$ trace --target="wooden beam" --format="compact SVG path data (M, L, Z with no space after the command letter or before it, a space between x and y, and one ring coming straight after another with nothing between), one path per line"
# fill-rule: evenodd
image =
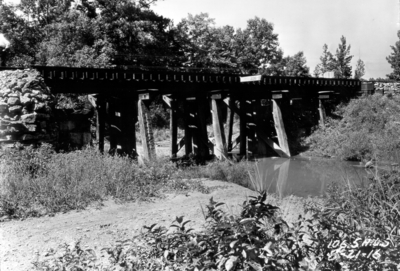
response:
M265 115L265 112L267 107L263 106L262 105L261 100L258 100L255 105L254 104L256 114L255 117L256 128L257 148L257 156L260 157L266 157L268 148L266 142L262 138L260 134L260 133L264 133L265 137L266 137L265 133L263 132L265 128L269 129L269 125L265 124L263 116ZM262 102L265 103L265 101Z
M177 152L179 152L181 150L184 145L185 147L185 136L181 138L177 144Z
M326 119L326 113L325 108L321 99L319 99L319 109L318 107L319 115L319 123L321 127L325 127Z
M126 155L130 157L135 159L137 157L136 138L135 124L137 119L136 98L131 95L125 95L121 97L121 107L120 111L121 115L121 139L120 137L121 153L122 155Z
M277 144L267 136L261 128L262 127L258 127L257 132L258 138L260 139L271 148L281 157L285 158L289 158L289 157L285 151Z
M185 133L184 139L185 141L185 155L190 155L188 154L192 153L192 135L190 127L190 108L189 103L186 99L183 104L184 104L184 115Z
M287 136L285 129L284 123L280 106L276 100L272 100L273 110L273 115L275 127L278 138L279 146L288 157L291 157Z
M105 130L106 110L106 103L105 98L103 95L99 95L98 97L97 95L96 112L96 137L98 141L99 147L99 151L104 154L104 144Z
M150 113L148 107L145 103L144 101L139 99L138 104L138 110L140 129L141 138L143 150L143 153L144 159L148 160L152 160L156 158L156 154L154 138L150 118Z
M255 100L246 100L246 124L247 146L247 152L246 154L248 159L252 159L255 158L257 151L256 127L256 120L255 122L256 112L254 111L256 103Z
M117 113L120 113L116 110L118 109L117 102L118 104L118 99L115 97L109 97L108 100L108 110L109 130L109 144L110 142L109 154L113 155L116 153L117 149L118 140L119 132L120 132L117 118Z
M210 154L208 146L208 139L207 124L206 120L207 116L207 112L210 112L209 105L209 103L206 97L206 96L201 94L196 97L197 101L197 120L198 126L199 142L199 151L200 159L204 161L204 160L208 158Z
M223 102L219 99L213 99L211 100L212 106L212 112L213 128L216 148L214 153L217 158L221 160L225 157L226 157L227 153L225 135L222 116L222 111L221 107Z
M235 113L233 109L231 108L234 106L234 102L233 98L227 98L229 99L228 104L227 110L228 110L227 120L228 130L228 137L227 139L228 145L227 147L229 152L230 151L232 150L232 139L233 133L234 115Z
M244 99L240 100L240 149L239 154L242 156L246 156L247 139L246 130L246 123L247 119L246 112L246 100L242 100Z
M171 142L171 157L176 159L178 150L177 139L178 128L177 117L177 113L176 106L177 108L177 103L176 101L171 99L169 102L170 106L170 122Z

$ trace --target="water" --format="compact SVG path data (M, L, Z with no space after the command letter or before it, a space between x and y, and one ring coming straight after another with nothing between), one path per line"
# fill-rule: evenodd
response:
M375 174L375 170L366 169L358 162L349 162L318 158L312 159L308 158L296 157L289 159L271 157L273 158L265 158L257 160L254 165L255 169L255 179L262 180L252 187L255 190L266 190L271 193L275 193L281 197L292 195L304 197L311 196L319 196L324 194L329 184L335 182L341 182L343 185L349 182L353 185L361 185L367 183L367 177Z

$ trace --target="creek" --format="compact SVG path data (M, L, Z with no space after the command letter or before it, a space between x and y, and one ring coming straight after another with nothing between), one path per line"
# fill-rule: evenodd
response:
M359 162L338 161L333 159L311 158L297 156L290 159L272 157L259 159L253 163L254 171L252 189L258 191L266 190L270 193L275 193L281 198L291 195L303 197L314 196L321 196L326 192L329 185L337 181L341 185L368 185L368 176L374 176L377 170L387 170L389 165L380 164L377 168L367 169Z

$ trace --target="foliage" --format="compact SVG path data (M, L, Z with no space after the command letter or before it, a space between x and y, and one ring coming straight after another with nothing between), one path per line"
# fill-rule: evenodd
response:
M389 74L386 76L390 79L399 80L400 78L400 40L398 41L396 42L394 46L391 46L392 51L390 55L386 57L386 59L391 66L391 68L394 70ZM398 38L400 39L400 31L398 31L397 34Z
M260 72L265 73L272 72L267 68L271 65L278 63L282 58L282 50L279 50L278 35L273 32L273 24L263 19L256 17L247 21L247 28L234 30L232 26L215 27L214 19L210 18L207 13L202 13L194 16L190 14L177 25L179 40L182 45L186 60L184 64L193 68L213 68L232 69L244 73L255 73Z
M351 46L346 44L346 39L343 35L341 38L341 42L338 47L334 56L333 61L333 69L335 76L335 78L351 78L352 73L352 69L350 65L353 56L350 53Z
M149 107L150 111L150 118L152 126L152 127L163 128L169 127L170 121L170 113L166 106L167 105L163 102L161 94L154 99L152 101Z
M323 50L323 55L320 57L321 63L317 65L314 71L314 75L318 77L328 72L334 71L334 78L347 78L345 79L351 78L352 72L352 68L350 64L353 57L350 53L351 46L346 44L346 39L343 35L341 38L341 43L339 44L335 54L328 51L328 46L324 43Z
M325 73L330 71L333 69L332 64L333 57L332 53L328 51L328 46L325 44L324 43L323 49L323 53L321 57L320 58L321 63L317 65L314 71L314 76L319 77L319 76L323 76Z
M159 56L174 55L178 52L170 20L156 14L149 9L151 3L156 1L138 1L120 0L104 1L100 0L75 2L71 0L60 1L50 0L24 0L17 6L0 3L0 29L11 41L11 46L7 58L8 65L25 66L34 64L47 65L57 65L77 67L102 67L142 65L151 65L164 66L171 62L169 58L157 57Z
M240 215L229 214L221 208L224 203L215 202L212 197L209 203L203 211L207 223L205 232L195 232L186 226L190 221L184 220L182 216L175 219L170 227L173 231L154 225L146 226L144 233L129 240L119 241L115 247L103 249L107 252L111 270L118 266L126 270L265 270L298 270L301 266L305 271L311 265L304 260L309 257L310 247L303 241L304 231L304 226L301 221L293 226L288 226L277 214L278 207L265 203L267 193L263 193L256 197L252 197L243 203ZM53 270L51 266L70 267L86 266L91 265L95 268L100 268L101 264L95 259L87 259L85 251L76 247L53 261L36 262L36 267L40 270ZM81 261L64 263L64 259L77 254L77 252L82 254Z
M397 120L400 116L399 97L395 96L391 97L376 94L369 96L364 96L360 98L351 100L347 105L340 106L335 113L339 118L329 118L324 128L319 127L304 142L314 154L325 156L336 157L347 160L368 160L374 157L387 159L396 154L400 146L400 142L397 136L400 130Z
M198 181L189 181L183 182L176 172L175 164L165 161L158 161L150 162L140 165L127 157L104 155L92 148L66 153L56 153L46 144L37 149L31 148L24 148L17 150L3 150L0 157L2 178L0 182L0 214L7 214L12 217L40 216L45 214L76 209L82 209L89 205L111 197L118 200L145 200L152 197L159 197L163 191L169 190L176 191L194 190L208 192Z
M306 59L303 52L299 52L293 56L289 56L285 58L285 70L284 72L286 76L305 77L306 77L310 76L309 72L309 68L306 64Z
M399 172L395 171L381 174L376 174L370 177L368 181L357 187L349 183L334 184L329 187L323 208L316 210L312 207L314 226L309 228L315 247L315 257L319 259L319 267L324 270L332 270L341 265L348 270L397 270L399 255L399 196ZM332 244L333 240L340 240L343 248L338 254L332 254Z
M365 74L365 66L364 62L360 59L359 59L356 64L356 66L354 74L354 79L362 79L362 78Z

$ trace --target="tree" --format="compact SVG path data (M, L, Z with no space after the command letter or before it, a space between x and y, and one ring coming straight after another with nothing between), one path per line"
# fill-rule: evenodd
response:
M325 44L324 43L323 49L323 53L321 57L320 58L321 63L318 64L315 68L314 72L314 76L318 77L321 76L327 72L328 72L332 71L333 67L333 55L328 50L328 46Z
M365 66L364 62L360 59L359 59L356 64L356 66L354 74L354 79L361 79L365 74Z
M293 56L289 56L285 58L285 75L288 76L302 77L306 77L310 76L309 71L310 70L308 66L306 66L306 59L303 52L301 51L299 52Z
M242 73L271 73L275 69L274 65L278 64L282 59L283 52L278 47L278 35L273 32L273 25L264 19L256 18L248 20L246 28L234 30L232 26L215 27L214 19L209 18L208 13L202 13L194 16L189 14L188 18L183 19L177 26L179 36L186 59L185 64L191 67L200 68L216 68L233 69Z
M350 64L353 57L350 53L351 46L346 44L346 39L343 35L341 38L341 42L333 58L332 63L335 78L351 78L352 72L352 68Z
M283 52L279 49L278 34L273 32L274 29L273 24L263 19L256 17L253 19L248 20L246 30L237 29L236 36L238 58L238 62L242 71L247 73L256 72L266 74L270 72L269 68L273 65L275 65L281 60Z
M390 79L399 80L400 78L400 40L398 41L396 42L394 46L391 46L392 51L393 51L390 55L386 57L386 59L391 66L391 68L394 70L389 74L386 76ZM398 31L397 34L398 38L400 39L400 31Z
M124 0L83 0L78 3L72 0L21 0L20 4L16 6L1 4L0 9L0 31L11 37L12 48L7 59L9 64L19 66L26 66L34 64L88 67L100 67L142 65L168 66L171 61L170 56L179 53L179 45L174 41L175 35L170 20L154 13L148 6L155 0L142 0L138 1Z
M217 31L215 27L215 20L209 17L208 13L201 13L196 15L189 14L188 17L183 19L177 26L178 38L184 53L184 65L194 68L208 68L214 66L213 55L215 61L217 58L216 51L222 47L217 45L217 38L216 40ZM223 38L223 32L218 34Z

